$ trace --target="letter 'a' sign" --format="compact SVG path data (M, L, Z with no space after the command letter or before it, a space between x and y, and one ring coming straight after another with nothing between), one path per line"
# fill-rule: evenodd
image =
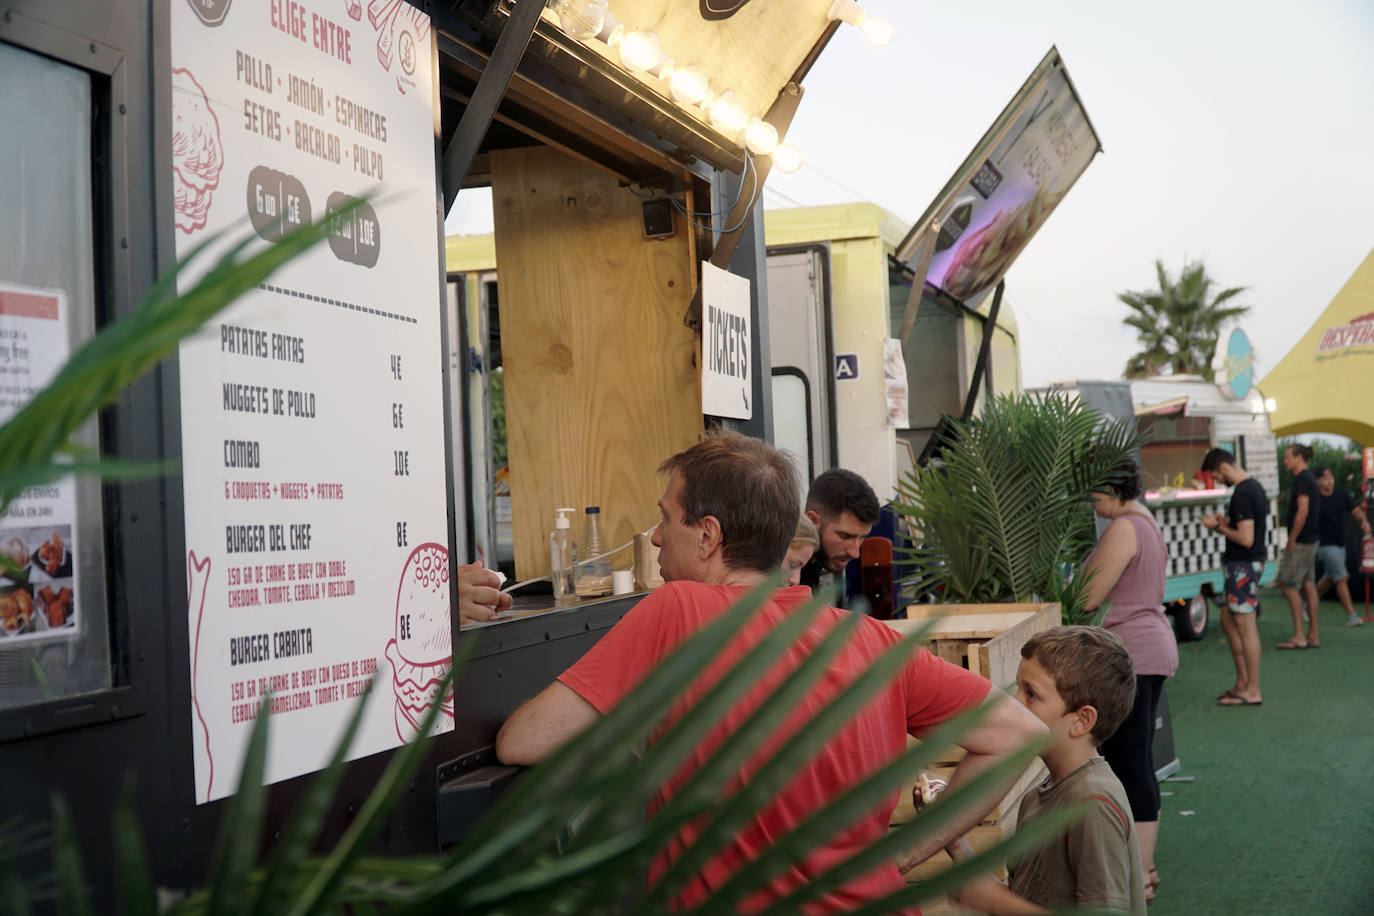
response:
M743 419L752 418L752 385L751 342L753 331L750 321L750 284L747 280L703 261L702 274L703 354L702 359L702 412L707 415Z

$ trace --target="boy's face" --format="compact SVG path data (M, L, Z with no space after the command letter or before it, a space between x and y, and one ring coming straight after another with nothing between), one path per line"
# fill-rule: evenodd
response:
M1061 697L1051 674L1034 658L1025 658L1018 665L1016 699L1045 724L1049 727L1056 742L1066 736L1072 723L1074 709L1070 711Z

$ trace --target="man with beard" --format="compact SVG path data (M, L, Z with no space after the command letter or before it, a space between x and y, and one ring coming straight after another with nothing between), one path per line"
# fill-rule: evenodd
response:
M813 482L807 495L805 515L817 526L821 540L811 560L801 571L801 584L816 589L831 576L839 576L843 582L845 567L859 556L861 546L880 516L879 504L874 491L860 475L844 469L832 469L822 473ZM849 595L842 595L839 606L846 607Z

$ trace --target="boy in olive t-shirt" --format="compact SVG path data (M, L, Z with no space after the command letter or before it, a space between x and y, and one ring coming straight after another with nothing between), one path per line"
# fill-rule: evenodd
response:
M1008 863L1008 885L988 876L966 886L953 898L962 905L989 914L1045 913L1048 908L1070 907L1112 911L1141 916L1146 913L1144 878L1136 833L1123 787L1097 749L1116 729L1132 709L1136 688L1133 664L1121 638L1100 627L1063 626L1035 634L1023 647L1017 678L1017 698L1051 729L1051 743L1041 755L1050 775L1044 783L1029 790L1022 800L1017 823L1026 824L1050 811L1086 802L1087 813L1061 834ZM963 840L954 858L961 860L973 853Z

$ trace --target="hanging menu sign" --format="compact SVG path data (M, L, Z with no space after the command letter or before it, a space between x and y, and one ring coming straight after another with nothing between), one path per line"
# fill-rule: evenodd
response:
M253 231L265 244L368 193L372 198L333 224L328 241L286 266L180 347L180 383L196 797L199 804L233 792L253 722L266 695L271 716L267 782L318 770L377 673L375 697L349 754L357 758L411 741L427 708L440 703L439 730L452 729L452 697L436 694L451 657L442 401L439 244L435 184L433 37L428 17L403 0L172 0L173 202L179 256L226 228L225 246Z

